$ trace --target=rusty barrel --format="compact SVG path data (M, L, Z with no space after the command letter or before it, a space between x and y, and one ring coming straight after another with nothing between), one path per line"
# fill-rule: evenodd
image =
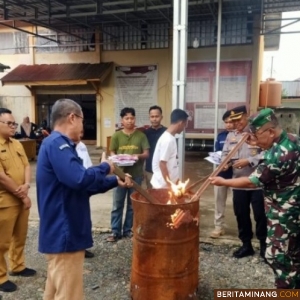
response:
M131 283L130 292L133 300L178 300L197 299L198 278L199 232L198 215L199 217L199 201L188 203L170 205L166 204L168 200L168 190L164 189L150 189L147 191L158 200L162 204L152 204L147 202L138 192L134 192L131 196L134 213L133 236L133 254L131 274ZM182 224L176 229L172 229L169 225L171 221L171 215L175 213L177 208L190 213L194 220Z

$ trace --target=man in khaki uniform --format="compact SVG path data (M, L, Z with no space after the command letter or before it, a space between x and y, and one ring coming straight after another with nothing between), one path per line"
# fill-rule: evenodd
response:
M27 234L29 210L31 206L31 201L27 194L30 187L30 167L25 153L23 147L19 141L11 138L15 134L15 130L18 126L13 117L10 110L4 108L0 108L0 238L0 291L7 292L14 292L17 288L16 284L8 280L7 271L7 266L4 255L8 252L10 275L28 277L35 275L36 271L25 267L24 254L24 248Z
M239 237L243 244L238 250L233 253L234 258L241 258L253 255L254 251L251 242L253 236L251 216L251 205L252 207L255 222L256 236L260 243L260 254L263 259L265 257L267 230L267 222L264 209L264 196L261 188L254 187L250 188L233 188L233 207L237 222ZM231 161L233 169L233 178L238 178L251 175L262 158L261 148L249 145L245 142L238 151ZM245 132L249 131L247 111L246 106L240 106L230 110L230 118L233 122L235 127L235 131L228 133L222 152L222 158L223 160L235 146L243 136Z

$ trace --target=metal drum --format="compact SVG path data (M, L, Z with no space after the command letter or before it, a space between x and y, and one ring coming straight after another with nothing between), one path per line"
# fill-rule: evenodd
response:
M151 189L147 191L162 204L150 204L139 193L134 192L131 196L134 213L133 238L133 254L131 276L131 295L133 300L178 300L197 299L198 278L199 234L199 226L198 222L199 210L199 201L181 204L166 204L168 200L168 190L164 189ZM176 229L170 228L171 216L177 209L181 209L189 213L193 219L182 224Z

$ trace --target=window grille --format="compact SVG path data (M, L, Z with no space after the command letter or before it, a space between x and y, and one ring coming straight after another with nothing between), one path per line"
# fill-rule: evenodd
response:
M157 24L146 24L138 25L136 27L130 26L104 26L102 32L103 46L103 50L131 50L150 49L169 48L169 26L167 23Z
M94 32L90 32L82 28L72 29L70 33L74 35L66 34L68 33L57 32L53 30L42 28L38 28L38 35L43 35L54 40L59 41L57 42L48 40L41 37L35 37L35 42L36 53L55 52L72 52L95 51L95 37Z
M221 37L221 45L248 44L252 43L252 35L253 21L251 17L247 16L240 16L242 17L228 18L223 18L222 22ZM196 40L197 42L196 46L194 43L194 48L200 47L211 46L216 45L217 41L217 23L213 20L204 20L202 21L195 21L189 22L188 35L188 47L193 47L193 44Z
M0 54L24 54L29 53L29 42L27 33L21 32L1 32L0 35L0 42L1 40L0 47Z

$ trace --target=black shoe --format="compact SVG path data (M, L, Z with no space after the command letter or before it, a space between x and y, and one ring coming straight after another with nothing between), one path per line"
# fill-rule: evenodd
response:
M265 259L266 249L266 242L260 242L260 256Z
M12 282L8 280L9 281L3 282L5 283L0 284L0 291L5 292L13 292L17 290L17 285Z
M132 238L133 237L133 233L130 231L126 232L123 234L124 239L125 238Z
M91 252L87 250L85 250L85 258L93 258L94 257L94 253Z
M17 272L9 272L9 275L14 276L30 277L34 276L36 273L36 271L34 269L26 268L24 270Z
M249 245L242 245L239 249L234 252L233 251L233 256L236 258L241 258L254 255L254 251L251 244Z

